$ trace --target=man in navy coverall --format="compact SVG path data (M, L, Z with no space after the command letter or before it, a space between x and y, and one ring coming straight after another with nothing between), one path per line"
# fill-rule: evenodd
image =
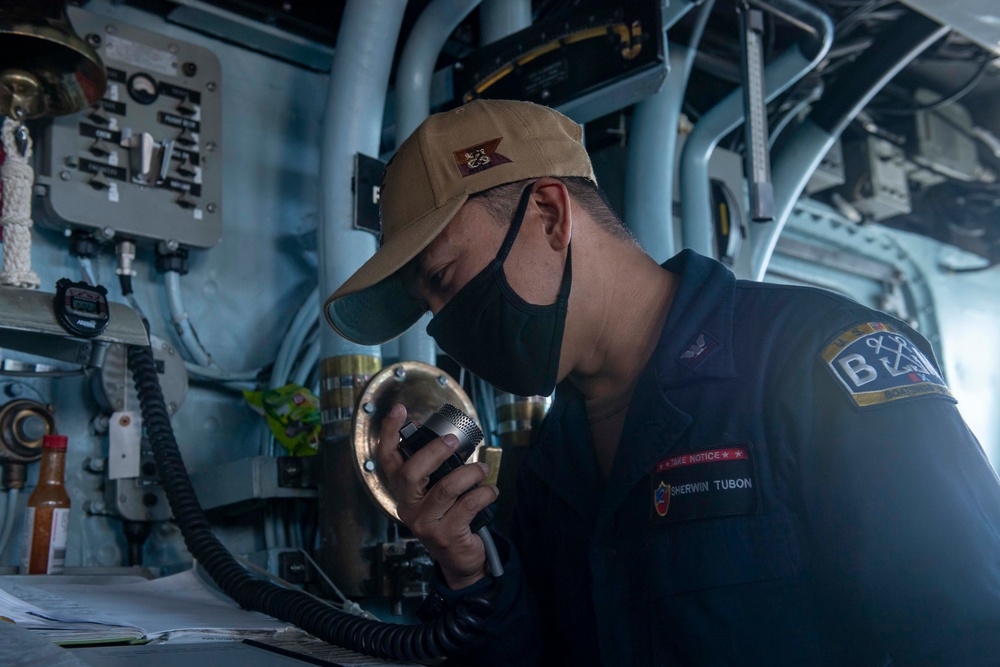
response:
M383 239L379 252L327 301L328 320L344 337L369 345L398 336L428 308L435 315L428 329L445 352L499 388L522 395L547 394L558 384L555 402L519 472L515 528L509 540L497 536L507 573L495 579L487 569L482 541L467 527L475 513L497 500L497 488L483 484L485 464L467 464L425 492L427 477L453 450L451 435L433 442L404 463L396 446L406 410L398 405L384 422L379 459L394 491L400 517L424 543L438 564L440 603L448 606L470 593L494 587L498 605L487 636L462 661L482 665L1000 665L1000 485L982 450L961 418L925 339L899 320L823 290L739 281L719 263L686 250L659 267L627 236L598 193L578 126L550 109L520 102L480 101L431 117L401 146L387 172L382 193Z

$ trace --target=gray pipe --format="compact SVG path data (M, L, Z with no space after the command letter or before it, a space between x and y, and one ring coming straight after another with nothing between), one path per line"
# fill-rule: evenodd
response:
M447 39L465 17L478 5L481 0L433 0L424 10L415 24L407 40L401 55L396 75L396 129L397 145L401 144L430 114L431 82L438 57ZM399 339L399 360L424 362L432 365L436 364L436 346L433 340L425 331L430 315L426 314Z
M688 49L671 44L668 49L671 70L661 91L635 105L628 148L625 189L625 210L626 224L643 249L658 263L662 263L675 254L676 248L672 216L673 198L673 171L678 131L679 116L687 81L683 68L687 60Z
M532 5L531 0L483 0L479 10L480 14L480 45L486 45L492 43L530 26L532 22Z
M377 240L371 233L353 229L353 203L352 180L356 153L378 156L383 113L394 49L406 4L405 0L382 0L376 3L365 0L348 0L343 13L330 78L330 84L325 113L321 166L321 200L318 236L319 279L321 301L334 291L377 250ZM355 344L341 337L330 326L321 326L321 358L353 354L380 355L379 349Z
M715 0L706 0L701 9L687 47L670 43L668 48L670 72L661 91L634 106L629 140L625 188L625 212L627 225L644 250L660 264L676 253L675 233L672 216L675 155L680 114L697 47ZM674 23L694 5L679 5Z
M431 82L438 57L447 39L465 17L478 5L481 0L433 0L420 15L408 38L401 55L396 75L396 127L397 145L402 143L430 113Z
M796 130L794 135L779 143L772 162L775 193L776 216L774 222L752 225L750 236L752 250L752 278L762 281L779 236L795 204L815 170L848 124L897 73L950 30L914 12L900 21L901 27L891 33L880 34L879 41L853 65L851 75L844 77L845 84L834 90L827 90L810 115Z
M680 178L683 245L711 258L715 256L713 237L709 173L709 159L719 141L727 134L738 127L743 120L743 94L741 86L732 92L701 118L688 138L682 152ZM794 18L798 26L810 29L801 41L791 47L765 69L765 98L769 102L793 85L818 64L829 50L833 36L833 26L828 16L816 9L797 0L782 0L769 3L788 18Z
M393 56L406 4L405 0L348 0L342 16L332 68L326 109L321 162L321 201L318 244L320 303L342 283L377 249L374 235L352 228L353 208L352 180L356 153L378 156L384 106ZM381 347L360 346L345 340L326 325L320 325L320 398L324 433L321 445L318 497L321 544L319 554L322 565L349 597L361 594L372 567L366 551L386 537L386 518L369 500L355 466L354 451L348 436L355 395L369 375L380 368Z

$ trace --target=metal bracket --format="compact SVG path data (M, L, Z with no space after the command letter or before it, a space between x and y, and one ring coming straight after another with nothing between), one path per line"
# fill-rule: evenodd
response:
M103 333L90 339L85 340L71 336L57 320L54 308L55 294L35 290L13 287L0 287L0 313L5 314L0 321L0 347L60 360L91 366L98 366L102 363L105 343L112 342L145 346L149 344L146 330L139 316L127 305L109 302L109 325Z
M309 498L317 496L315 489L304 488L300 485L286 486L281 483L279 458L262 456L235 460L190 474L191 480L200 502L206 510L252 500L275 498ZM286 469L286 481L291 477ZM296 459L297 464L305 459Z

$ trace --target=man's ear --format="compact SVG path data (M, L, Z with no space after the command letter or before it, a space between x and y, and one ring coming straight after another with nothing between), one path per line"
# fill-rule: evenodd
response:
M542 223L544 232L552 249L561 251L569 245L572 234L572 212L570 196L564 183L558 179L544 176L533 183L532 204L536 207Z

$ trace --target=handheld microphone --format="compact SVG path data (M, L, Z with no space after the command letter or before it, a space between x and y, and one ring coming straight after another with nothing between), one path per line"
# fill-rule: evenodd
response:
M473 419L452 404L445 403L419 426L408 420L400 430L401 441L398 448L406 461L427 444L433 440L449 433L457 437L459 442L455 452L431 474L426 488L430 489L442 478L452 471L464 465L484 436L482 431ZM477 513L469 528L474 532L490 523L494 516L493 507L488 507Z

